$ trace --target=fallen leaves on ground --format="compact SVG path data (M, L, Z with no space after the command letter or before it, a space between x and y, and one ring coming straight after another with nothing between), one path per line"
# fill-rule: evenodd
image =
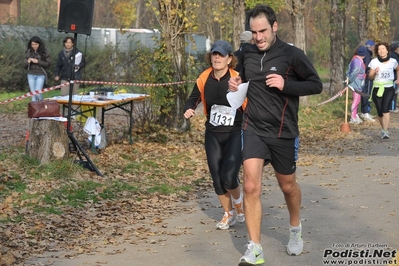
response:
M163 240L153 240L154 236L171 235L176 236L189 233L187 229L177 228L168 228L165 220L173 214L192 211L189 202L195 200L202 191L207 191L212 185L209 177L203 145L203 131L204 117L192 118L192 132L161 132L168 135L168 141L164 143L148 141L152 137L139 136L133 145L120 143L111 145L98 155L90 154L91 158L105 177L100 177L93 172L85 171L71 180L56 180L49 178L43 172L43 179L30 178L23 169L19 169L14 165L7 164L7 161L0 162L0 169L13 174L18 173L29 187L25 194L37 195L39 191L45 194L64 185L75 186L78 181L91 180L104 185L95 189L94 193L101 194L114 181L122 181L138 188L138 191L122 191L115 199L109 200L100 198L98 202L86 202L80 207L72 207L59 202L55 204L62 214L52 214L34 211L33 207L40 205L47 208L40 197L21 198L22 193L13 193L0 201L0 219L10 221L0 224L0 265L28 265L24 261L31 256L39 256L45 251L60 252L66 257L73 257L79 254L89 254L98 252L99 248L106 246L116 246L123 243L139 244L143 242L148 243L157 243ZM164 182L169 188L179 188L186 185L191 187L190 191L181 190L171 193L150 193L146 190ZM9 175L3 174L0 186L9 181Z

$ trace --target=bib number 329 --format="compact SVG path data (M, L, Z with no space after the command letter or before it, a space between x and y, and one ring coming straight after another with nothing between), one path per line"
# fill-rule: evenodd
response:
M236 110L230 107L222 105L212 105L210 115L210 123L215 126L232 126L234 123L235 116L236 112Z

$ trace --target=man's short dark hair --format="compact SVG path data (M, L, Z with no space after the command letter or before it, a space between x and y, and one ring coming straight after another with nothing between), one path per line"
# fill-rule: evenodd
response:
M273 26L274 22L278 21L277 20L276 14L273 9L269 6L259 4L261 5L258 5L251 10L250 11L248 15L248 19L247 23L249 24L251 18L255 18L259 16L265 16L271 26Z

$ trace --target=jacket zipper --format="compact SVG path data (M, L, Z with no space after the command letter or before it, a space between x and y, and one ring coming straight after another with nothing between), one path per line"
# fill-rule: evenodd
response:
M260 61L261 65L261 69L259 70L263 71L263 59L265 58L266 54L266 52L264 52L264 54L261 59L261 63Z

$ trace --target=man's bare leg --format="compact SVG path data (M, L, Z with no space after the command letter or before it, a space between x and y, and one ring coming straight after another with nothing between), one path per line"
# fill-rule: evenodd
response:
M250 240L257 244L260 244L261 221L262 217L261 190L262 192L262 172L264 163L264 159L252 158L244 161L243 165L244 177L244 210L246 221L247 228Z
M300 217L301 197L301 190L299 185L296 181L296 177L295 173L289 175L285 175L275 172L277 180L282 191L284 195L290 217L290 226L299 226L300 222Z

